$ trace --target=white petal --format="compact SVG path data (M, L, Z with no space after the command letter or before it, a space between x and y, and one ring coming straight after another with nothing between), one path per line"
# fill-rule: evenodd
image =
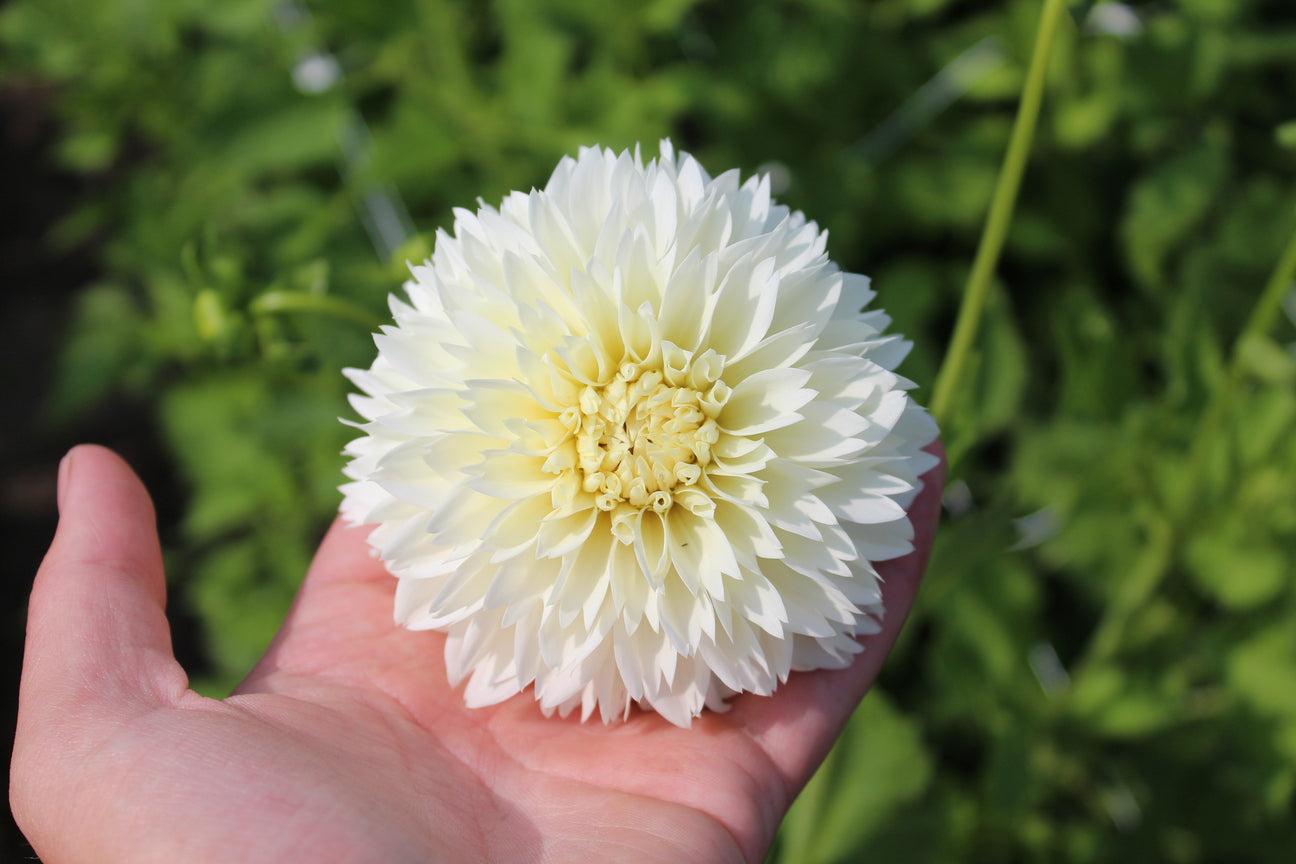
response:
M731 434L749 436L763 433L788 426L801 418L797 412L814 398L815 392L802 388L810 376L808 372L793 368L775 368L760 371L750 376L735 387L718 420L722 428Z

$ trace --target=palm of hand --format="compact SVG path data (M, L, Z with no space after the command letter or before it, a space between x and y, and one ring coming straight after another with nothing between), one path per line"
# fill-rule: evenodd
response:
M737 697L727 714L706 714L689 730L677 729L654 715L635 713L627 723L612 726L543 717L527 695L488 709L467 709L445 679L439 634L402 631L391 624L393 580L366 552L362 531L333 526L283 628L265 657L233 697L220 702L193 694L169 650L156 545L144 491L119 460L102 450L77 450L76 498L65 494L63 520L82 519L83 530L62 530L34 590L12 793L16 815L46 863L90 861L393 862L460 861L760 861L784 812L871 681L906 612L923 563L917 554L888 568L889 626L849 670L796 675L773 698ZM57 621L44 607L67 601L72 579L103 579L107 613L82 589ZM915 520L928 537L940 478L928 478L929 492L915 503ZM81 816L74 830L55 830L70 808ZM81 649L55 653L59 640L81 639ZM82 500L94 492L100 498L93 514Z

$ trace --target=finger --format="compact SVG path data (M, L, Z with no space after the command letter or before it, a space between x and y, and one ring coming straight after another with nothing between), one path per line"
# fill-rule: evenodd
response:
M879 563L886 612L880 632L863 639L865 650L847 669L794 674L773 698L752 698L734 706L735 720L745 726L794 789L804 784L824 757L854 709L877 676L912 607L929 556L939 517L946 467L944 448L938 441L927 448L942 461L923 476L923 489L910 506L910 516L914 529L914 551L902 558Z
M59 468L60 519L56 535L34 581L30 602L20 700L19 735L33 724L96 713L145 710L178 697L186 688L186 677L173 655L165 608L165 586L162 560L151 500L138 478L117 455L99 446L81 446L70 451Z

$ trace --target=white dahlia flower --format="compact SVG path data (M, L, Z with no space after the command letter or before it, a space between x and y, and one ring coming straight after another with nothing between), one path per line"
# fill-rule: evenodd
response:
M636 703L681 726L736 692L771 693L793 670L847 666L884 611L876 562L909 553L913 532L905 510L934 458L920 450L936 436L935 423L905 392L913 385L892 371L911 346L884 331L890 320L882 311L860 312L874 296L865 277L840 271L825 255L826 236L814 222L773 202L763 176L740 183L736 171L712 179L693 158L663 142L658 160L593 148L561 161L544 190L510 194L499 207L456 211L453 236L439 231L431 261L413 267L405 301L390 300L395 323L375 338L379 354L369 371L347 370L364 395L351 397L364 434L349 445L343 514L354 523L374 524L369 541L398 580L394 618L408 628L443 630L448 676L472 707L497 703L532 686L543 711L623 718Z

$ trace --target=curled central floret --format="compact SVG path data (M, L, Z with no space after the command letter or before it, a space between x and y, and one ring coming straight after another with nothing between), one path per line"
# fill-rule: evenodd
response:
M580 389L578 399L559 416L569 434L567 456L547 460L544 470L565 476L565 480L593 497L596 508L614 515L614 531L624 543L632 541L625 529L625 517L648 508L662 515L677 503L684 503L693 513L711 513L709 497L696 488L712 461L712 450L722 435L716 419L732 391L719 379L724 360L710 350L696 357L667 343L660 355L643 362L628 360L621 363L612 379L604 384L588 384Z
M596 496L596 507L611 512L624 502L638 509L649 507L662 514L673 504L673 490L695 485L711 460L711 447L720 439L715 417L707 415L707 396L687 386L672 386L658 370L641 371L635 364L625 364L612 382L602 387L587 386L581 393L579 411L572 414L582 489Z

